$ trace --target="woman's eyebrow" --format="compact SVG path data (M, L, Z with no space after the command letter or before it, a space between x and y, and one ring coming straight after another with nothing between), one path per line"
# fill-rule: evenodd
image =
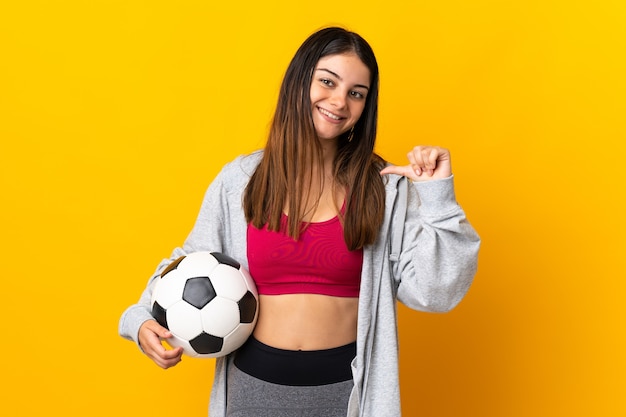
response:
M343 78L336 73L326 68L317 68L316 71L324 71L329 73L341 81L343 81ZM358 84L354 86L357 87L363 88L367 90L369 90L369 87L365 85Z

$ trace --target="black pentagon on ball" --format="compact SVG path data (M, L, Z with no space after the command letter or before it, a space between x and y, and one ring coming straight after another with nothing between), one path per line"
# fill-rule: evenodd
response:
M245 295L239 300L238 305L240 313L240 323L252 323L256 314L257 305L257 301L253 294L248 290Z
M211 252L211 255L216 258L219 263L229 265L236 269L240 269L240 263L234 259L229 256L219 252Z
M152 315L159 324L169 330L167 323L166 315L166 311L158 302L154 302L153 306L152 307Z
M223 338L211 335L203 332L198 336L189 341L189 343L196 352L200 354L211 354L216 353L221 351L224 342Z
M209 277L196 277L187 279L183 292L182 299L196 308L201 309L216 297L216 292Z

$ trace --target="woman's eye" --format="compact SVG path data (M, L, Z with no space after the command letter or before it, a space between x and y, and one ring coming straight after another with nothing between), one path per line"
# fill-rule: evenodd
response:
M365 97L364 96L362 93L361 93L357 91L351 91L350 94L352 97L360 99Z
M324 84L328 86L332 86L333 84L332 80L324 78L319 80Z

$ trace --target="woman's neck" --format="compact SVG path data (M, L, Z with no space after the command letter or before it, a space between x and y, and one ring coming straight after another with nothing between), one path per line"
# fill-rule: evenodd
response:
M334 161L337 153L337 139L333 140L321 140L322 154L322 160L324 176L327 179L332 178Z

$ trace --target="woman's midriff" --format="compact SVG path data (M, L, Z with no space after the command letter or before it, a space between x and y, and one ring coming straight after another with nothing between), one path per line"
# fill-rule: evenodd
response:
M289 350L313 350L328 349L345 345L354 342L356 338L358 302L358 297L339 297L311 294L286 294L284 295L259 295L259 315L254 332L254 337L261 342L272 347Z

